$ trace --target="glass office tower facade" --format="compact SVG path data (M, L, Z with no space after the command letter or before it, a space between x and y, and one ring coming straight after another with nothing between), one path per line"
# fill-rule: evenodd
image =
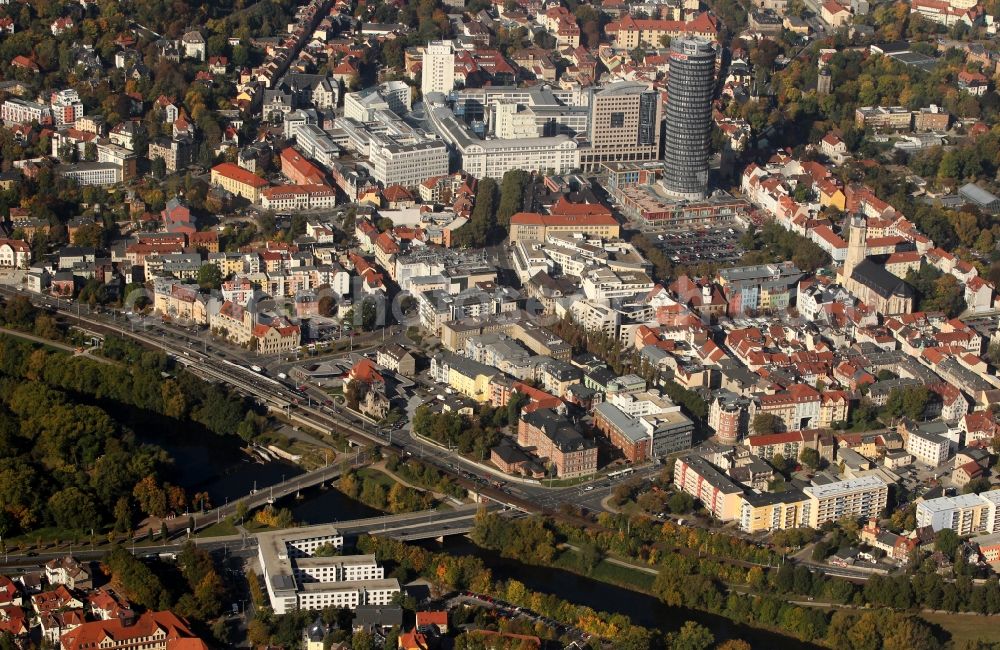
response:
M663 186L673 196L681 199L696 200L704 198L708 187L712 101L715 85L715 48L710 41L693 38L674 39L671 46L665 133L664 174Z

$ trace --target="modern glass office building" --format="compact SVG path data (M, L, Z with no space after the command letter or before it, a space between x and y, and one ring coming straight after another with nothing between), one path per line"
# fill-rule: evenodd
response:
M714 93L716 52L711 41L693 38L674 39L671 46L665 133L664 174L663 185L669 194L681 199L696 200L704 198L708 185L711 123L711 103Z

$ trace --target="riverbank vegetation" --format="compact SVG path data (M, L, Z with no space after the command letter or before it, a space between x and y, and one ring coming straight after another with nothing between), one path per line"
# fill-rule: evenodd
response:
M109 336L103 353L121 363L106 363L53 350L6 336L0 336L0 534L10 548L11 538L46 526L62 531L62 537L71 539L83 534L130 533L140 515L160 517L207 505L205 494L188 495L182 488L169 482L173 460L158 445L139 442L139 434L160 435L160 431L136 431L134 413L149 413L182 427L191 422L219 436L238 432L251 437L259 425L250 403L220 388L173 369L165 356Z
M172 609L175 613L197 621L206 621L220 614L226 591L224 583L208 552L197 548L192 542L188 542L177 555L175 564L157 560L150 564L139 559L123 547L115 547L102 562L103 571L109 576L112 587L133 603L147 609L156 610Z
M606 554L659 569L650 591L668 605L714 613L741 624L780 631L802 641L838 649L855 650L870 647L929 650L941 647L928 626L915 612L915 592L952 594L946 605L961 608L960 589L929 569L920 573L910 589L907 578L870 580L863 589L845 580L811 573L806 567L780 561L773 551L728 535L620 515L601 515L602 527L584 529L535 517L511 521L496 514L482 513L469 537L478 545L526 563L561 568L600 578L592 572ZM995 578L982 587L969 586L968 598L982 603L984 612L994 603L1000 607L1000 592ZM575 562L566 562L557 549L563 541L580 548ZM830 602L830 609L796 603L796 596L811 602ZM634 577L611 582L637 589ZM867 630L863 637L852 632L855 628ZM851 608L830 610L837 604ZM868 606L878 611L852 609Z
M463 487L443 472L434 467L415 458L403 459L399 456L393 454L388 456L386 460L386 469L410 484L441 493L456 499L464 499L467 493Z
M350 469L339 478L338 487L346 495L372 508L393 513L410 512L432 508L435 504L434 496L428 492L407 487L397 482L385 473L368 468L358 470Z

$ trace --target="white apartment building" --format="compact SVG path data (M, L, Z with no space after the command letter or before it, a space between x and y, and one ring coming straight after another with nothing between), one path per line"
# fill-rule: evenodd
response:
M282 123L283 127L283 134L286 139L297 138L298 133L301 128L308 124L315 125L318 119L318 116L315 111L299 109L284 115Z
M326 185L286 185L267 188L261 192L261 204L264 209L278 211L297 210L305 210L334 207L336 203L336 189Z
M0 116L5 124L27 124L33 121L43 124L52 123L52 112L50 107L39 103L14 98L10 98L5 101L0 109Z
M344 112L344 117L362 122L371 122L376 121L376 113L381 110L388 110L398 115L403 115L410 111L412 100L412 92L410 86L401 81L388 81L371 88L345 95Z
M298 595L297 609L310 610L318 610L330 607L341 609L355 609L361 605L371 605L378 606L391 604L394 596L401 591L397 579L384 579L353 582L333 583L304 583Z
M803 507L802 518L803 524L813 528L818 528L827 522L834 521L846 516L853 518L867 518L878 515L886 507L888 494L888 485L879 477L871 475L817 486L810 486L802 489L808 500Z
M279 615L298 609L316 610L330 607L354 609L361 605L388 605L400 590L398 580L384 578L384 569L377 564L374 555L320 557L315 555L318 548L328 545L336 549L343 548L343 537L336 528L330 525L323 525L258 534L258 558L264 574L264 581L273 611Z
M297 559L294 568L294 574L297 579L306 582L339 582L365 580L380 580L384 578L384 568L376 563L374 555L356 555L354 556L324 557L306 557Z
M422 59L422 67L421 88L422 94L426 95L433 92L448 93L454 89L455 81L455 55L452 41L435 41L430 43L425 47Z
M575 297L569 301L568 307L564 302L558 302L555 307L556 315L561 318L568 312L576 322L580 324L586 331L600 331L612 338L617 337L621 323L621 313L611 307L589 300Z
M84 113L84 109L83 104L76 90L71 88L52 93L50 102L55 124L57 126L73 125Z
M372 177L385 186L398 185L405 187L417 187L428 178L447 175L449 164L448 149L441 140L427 140L405 144L373 134L369 150L369 162L373 171Z
M81 185L93 185L100 186L111 185L123 181L123 168L113 163L103 162L84 162L79 163L56 166L57 173L75 180Z
M916 523L918 527L930 526L936 532L946 528L953 529L958 535L967 535L980 532L992 533L1000 532L1000 518L997 513L1000 508L1000 489L978 494L967 494L950 497L941 497L918 502L916 512Z
M655 285L646 273L640 271L634 272L616 272L607 267L597 267L586 270L583 275L582 287L587 298L593 300L601 302L617 298L627 298L650 292Z
M916 460L929 466L936 467L947 461L950 450L950 444L949 440L940 435L913 430L909 433L906 446L906 451L914 456Z
M27 268L31 257L31 251L30 247L26 242L21 240L4 239L0 241L0 267L11 268Z

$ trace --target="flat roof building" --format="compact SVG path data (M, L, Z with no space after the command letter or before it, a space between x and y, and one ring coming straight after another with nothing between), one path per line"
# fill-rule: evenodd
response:
M675 461L674 472L674 483L676 488L685 492L701 502L706 509L718 520L725 521L735 520L739 516L744 490L719 469L700 456L690 454L679 458Z
M816 529L829 521L835 521L843 517L862 518L877 517L886 506L888 494L888 485L878 476L863 476L857 478L806 487L803 492L809 500L804 509L802 518L803 524Z
M661 102L659 92L644 83L622 81L594 91L590 99L591 112L589 134L589 146L581 150L580 157L581 168L588 171L597 169L606 162L632 162L657 160L659 156L660 140Z
M264 583L273 611L278 615L299 609L316 610L330 607L354 609L361 605L388 605L400 590L397 579L384 579L384 569L378 565L373 555L320 557L315 554L318 549L326 547L343 549L343 537L336 527L329 524L258 534L258 558L264 574Z
M916 513L916 523L918 527L929 526L936 532L946 528L953 530L960 535L966 535L978 532L995 533L1000 532L1000 518L997 513L1000 508L1000 490L994 490L978 494L966 494L950 497L946 496L922 501L917 504Z

